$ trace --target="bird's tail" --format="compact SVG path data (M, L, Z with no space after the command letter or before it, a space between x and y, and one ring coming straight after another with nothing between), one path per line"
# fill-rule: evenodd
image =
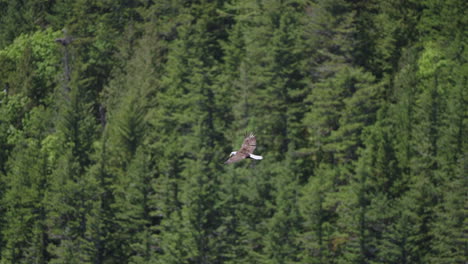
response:
M250 154L249 157L256 160L262 160L263 158L263 157L258 155Z

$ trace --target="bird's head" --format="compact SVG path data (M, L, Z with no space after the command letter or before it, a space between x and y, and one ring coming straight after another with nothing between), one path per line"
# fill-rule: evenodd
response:
M234 151L230 153L230 157L234 156L232 155L236 155L236 153L238 152Z

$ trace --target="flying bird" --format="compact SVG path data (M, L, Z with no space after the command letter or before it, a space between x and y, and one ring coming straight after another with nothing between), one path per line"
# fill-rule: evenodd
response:
M254 136L251 132L248 136L246 136L240 150L231 152L230 154L230 158L224 164L228 164L240 161L244 159L249 158L257 160L262 160L263 158L264 157L258 155L254 155L253 152L255 150L256 146L256 141L255 134Z

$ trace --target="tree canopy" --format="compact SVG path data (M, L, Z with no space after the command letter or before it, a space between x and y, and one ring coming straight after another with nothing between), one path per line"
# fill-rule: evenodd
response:
M460 0L389 1L309 0L273 0L187 1L183 0L73 1L0 1L0 263L337 263L467 263L468 96L467 81L467 2ZM248 160L224 166L229 153L239 147L247 131L257 134L257 152L265 158L261 161Z

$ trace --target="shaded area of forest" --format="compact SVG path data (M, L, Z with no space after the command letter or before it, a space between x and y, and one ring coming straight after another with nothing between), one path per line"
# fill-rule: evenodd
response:
M23 1L0 1L0 263L394 263L466 263L468 230L466 189L468 172L467 53L467 2L460 0L378 0L360 1L338 0L259 0L203 1L163 0L91 1L85 0ZM247 130L257 133L257 153L265 157L261 162L248 160L227 166L222 164L230 152L239 147Z

